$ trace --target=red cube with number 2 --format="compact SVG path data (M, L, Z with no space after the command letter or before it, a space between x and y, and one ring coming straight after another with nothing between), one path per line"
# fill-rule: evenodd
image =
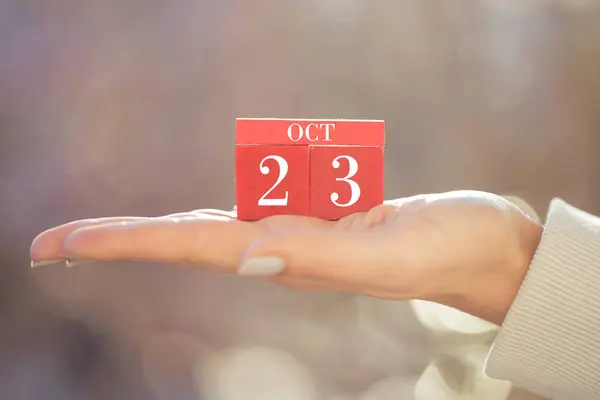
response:
M274 215L287 214L312 216L330 220L336 220L353 213L367 211L383 202L384 190L384 122L360 120L301 120L279 119L237 119L236 124L236 158L237 214L239 220L257 220Z
M238 219L257 220L271 215L280 214L308 215L310 211L309 198L309 148L298 146L236 146L236 160ZM245 218L240 218L240 214Z

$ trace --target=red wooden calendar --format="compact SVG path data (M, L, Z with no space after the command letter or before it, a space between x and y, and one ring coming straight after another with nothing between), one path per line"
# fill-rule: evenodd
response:
M384 121L372 120L353 120L263 119L236 119L236 168L237 212L239 220L258 220L269 216L283 214L304 215L334 220L353 213L367 211L383 202L384 194L384 157L385 135Z

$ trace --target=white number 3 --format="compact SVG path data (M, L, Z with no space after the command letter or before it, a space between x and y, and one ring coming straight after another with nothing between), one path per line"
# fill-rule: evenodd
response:
M358 163L356 159L350 156L343 155L334 159L332 164L335 169L341 168L340 159L347 159L349 166L349 171L347 176L343 178L336 178L336 181L340 181L348 183L350 185L351 193L351 198L348 203L343 204L338 202L339 198L339 194L335 192L330 195L332 203L339 207L349 207L357 203L361 195L361 191L360 187L358 183L350 179L358 173L359 167Z
M280 185L287 175L289 168L287 161L283 158L279 156L275 155L271 155L266 157L261 161L260 166L260 170L263 175L268 175L270 172L270 168L265 165L265 161L270 160L276 161L279 167L279 176L277 180L273 186L259 199L258 204L260 206L288 206L288 201L289 193L287 190L284 198L270 199L266 198L276 187Z

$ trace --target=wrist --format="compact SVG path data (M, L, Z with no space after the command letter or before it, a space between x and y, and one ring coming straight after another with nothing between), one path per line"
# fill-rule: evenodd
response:
M479 269L482 274L475 274L459 293L449 294L433 299L433 301L446 305L487 321L498 325L502 324L524 280L541 239L543 226L520 211L515 217L513 234L515 238L515 246L508 246L505 255L499 258L496 265Z
M475 311L479 317L498 325L502 324L520 289L527 274L540 242L543 230L542 225L519 211L520 215L516 216L515 221L518 244L508 255L509 262L503 266L498 266L498 275L492 280L477 303Z

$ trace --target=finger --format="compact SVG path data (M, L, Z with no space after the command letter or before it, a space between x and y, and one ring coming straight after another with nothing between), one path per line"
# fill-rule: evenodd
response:
M200 209L192 211L195 213L209 215L223 216L232 218L236 218L237 212L232 210L233 211L229 211L214 209Z
M69 234L78 229L88 226L92 226L110 223L129 221L139 221L149 219L142 217L110 217L108 218L100 218L75 221L47 230L37 236L33 241L30 248L30 257L33 263L38 264L45 261L59 261L64 258L61 253L62 246L64 241Z
M385 243L377 233L326 231L322 232L291 234L276 236L268 236L256 242L250 247L241 264L238 272L242 274L255 275L273 275L282 274L288 277L314 279L335 282L346 285L365 284L376 279L382 272L381 268L387 261L381 259L385 256Z
M32 265L40 265L64 260L61 253L63 243L68 235L81 228L90 226L131 221L140 221L149 220L149 217L107 217L103 218L86 219L75 221L47 230L40 234L34 239L30 248L30 257L32 261ZM196 217L203 215L211 215L229 217L231 213L218 210L205 209L157 217L158 218L186 218L191 216Z
M257 239L263 233L259 225L215 216L190 216L181 218L164 218L106 224L79 229L67 237L62 250L63 256L104 261L123 261L127 260L160 262L187 265L215 266L224 271L233 271L243 252L253 240Z
M199 209L188 212L177 213L166 215L165 218L174 217L193 215L199 215L197 214L206 215L219 216L231 218L235 218L236 215L235 212L230 211L226 211L214 209Z

